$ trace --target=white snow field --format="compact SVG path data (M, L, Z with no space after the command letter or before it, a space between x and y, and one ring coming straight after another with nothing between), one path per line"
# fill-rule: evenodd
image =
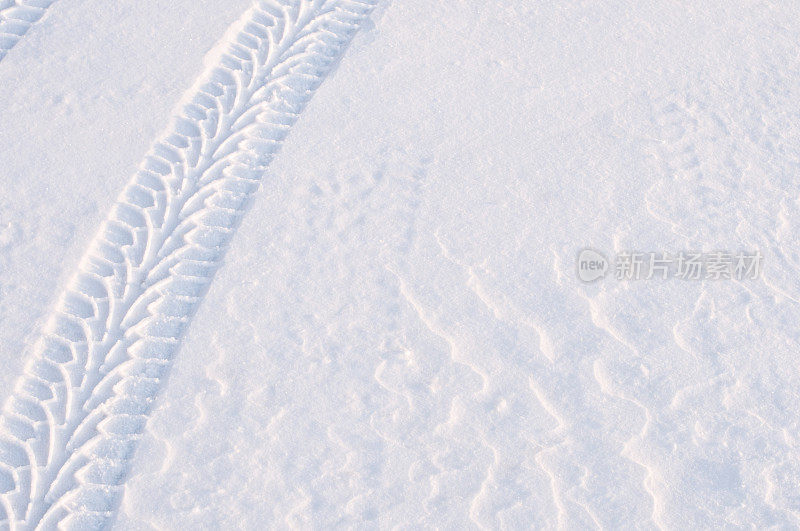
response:
M361 0L0 0L0 360L0 529L620 529L799 528L800 512L800 11L795 0L613 1Z

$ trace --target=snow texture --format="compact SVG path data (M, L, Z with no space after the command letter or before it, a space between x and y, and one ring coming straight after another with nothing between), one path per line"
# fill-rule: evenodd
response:
M800 375L798 371L800 287L800 14L790 0L681 2L348 0L178 0L173 2L0 0L0 356L6 369L0 376L0 529L249 529L280 528L613 529L792 528L800 526ZM764 267L754 279L579 279L575 259L587 247L603 253L759 251Z

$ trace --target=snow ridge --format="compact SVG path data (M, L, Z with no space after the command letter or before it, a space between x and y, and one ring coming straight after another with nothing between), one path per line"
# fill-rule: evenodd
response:
M2 60L8 52L27 32L32 25L40 20L46 10L56 0L0 0L0 60Z
M26 370L4 408L0 422L0 522L14 529L107 527L113 520L132 454L184 334L267 167L313 93L343 53L361 23L377 4L377 0L258 0L229 31L207 72L187 95L166 134L156 142L118 200L61 297L33 350ZM27 0L24 5L46 6L47 1Z

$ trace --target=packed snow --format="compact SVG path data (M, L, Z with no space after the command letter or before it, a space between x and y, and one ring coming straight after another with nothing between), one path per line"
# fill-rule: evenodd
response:
M790 0L453 2L426 0L177 0L162 2L83 0L0 0L0 356L6 369L0 373L0 528L229 529L301 528L590 529L800 528L800 274L800 13Z

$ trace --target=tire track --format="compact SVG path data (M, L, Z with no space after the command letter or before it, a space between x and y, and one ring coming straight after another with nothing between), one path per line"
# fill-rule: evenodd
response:
M9 50L15 46L27 32L32 25L40 20L47 8L55 2L55 0L0 0L0 62L5 56Z
M208 70L188 94L166 134L152 148L116 203L36 342L25 373L5 407L0 424L0 521L16 529L65 527L88 528L107 526L113 519L132 454L188 324L201 301L240 220L267 167L310 98L346 48L361 22L368 16L378 0L258 0L229 31Z

